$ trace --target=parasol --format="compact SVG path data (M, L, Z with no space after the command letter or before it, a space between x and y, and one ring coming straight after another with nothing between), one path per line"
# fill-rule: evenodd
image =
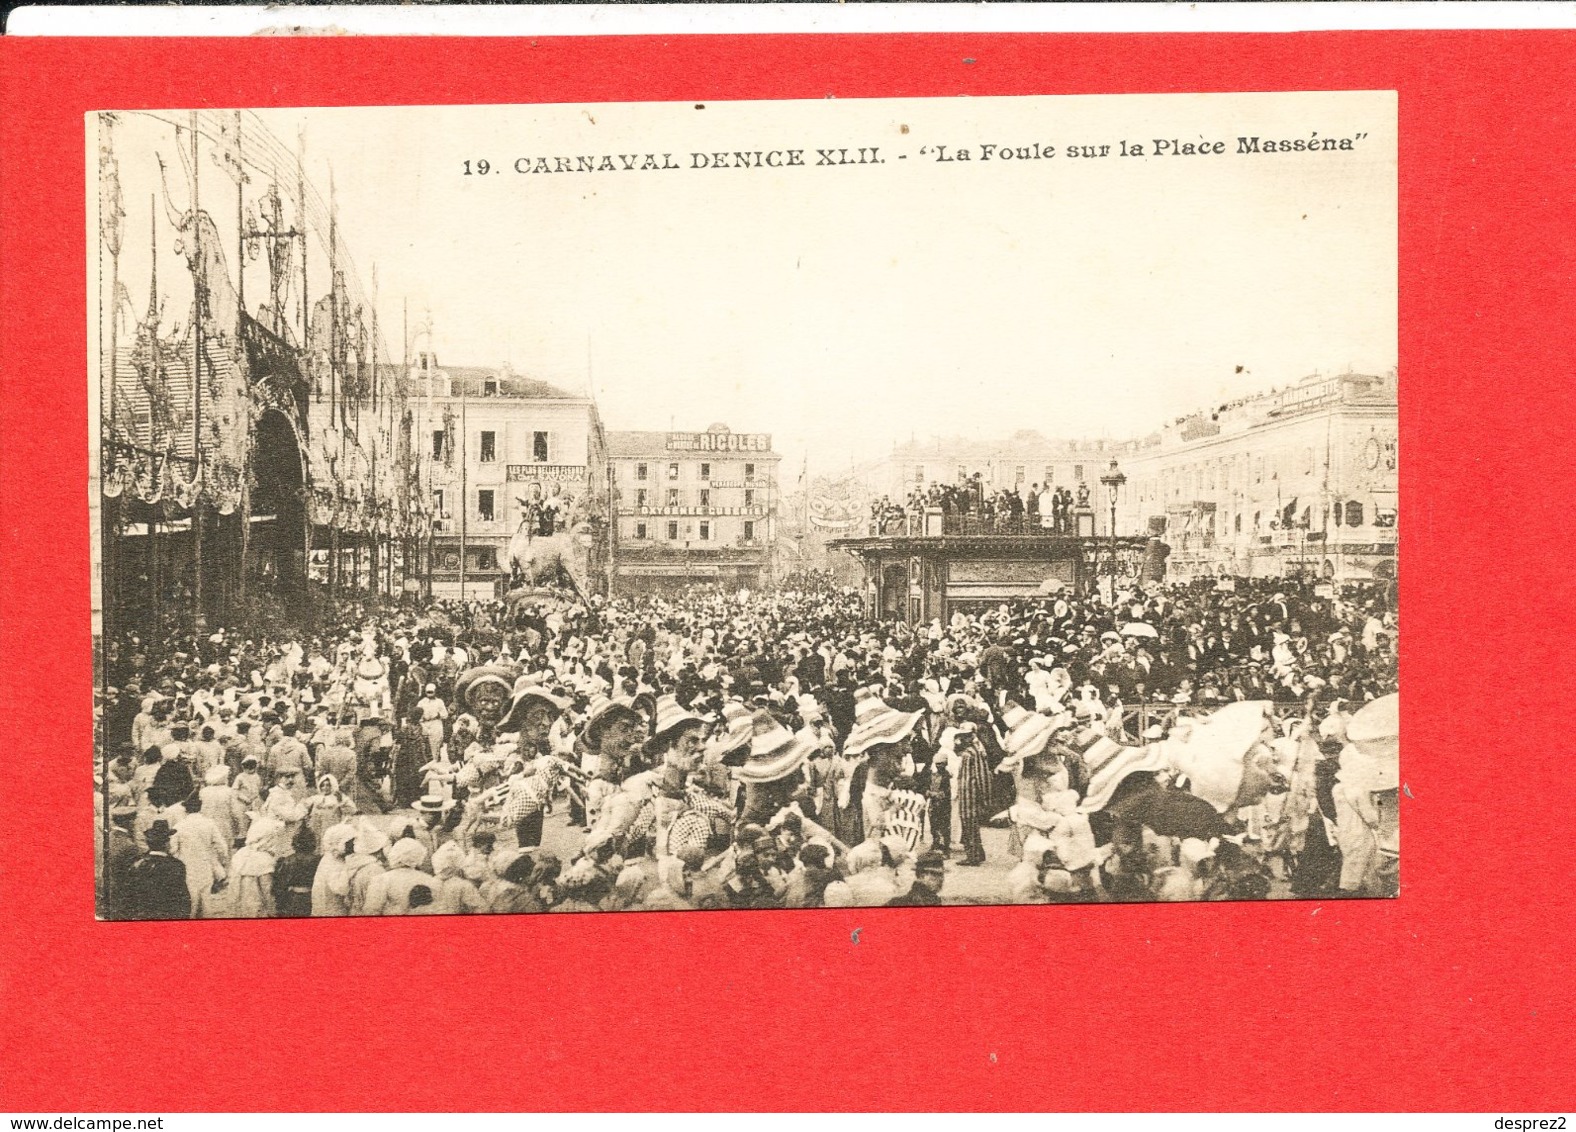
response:
M1138 638L1159 638L1159 633L1153 626L1145 622L1134 622L1125 626L1121 631L1123 636Z

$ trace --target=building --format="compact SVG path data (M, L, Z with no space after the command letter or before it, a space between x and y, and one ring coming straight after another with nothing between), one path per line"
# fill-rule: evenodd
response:
M561 500L562 523L573 549L571 574L584 592L606 592L608 553L608 486L607 441L596 405L591 398L509 370L439 365L436 354L419 352L405 379L406 399L412 410L412 433L421 487L433 517L426 564L434 596L489 597L509 574L508 547L532 498Z
M1300 575L1339 581L1395 578L1398 529L1397 492L1397 377L1394 371L1384 375L1312 375L1285 389L1243 399L1169 422L1156 443L1121 465L1127 480L1118 500L1118 530L1159 534L1169 548L1167 576L1182 579L1209 575L1274 576Z
M1290 386L1175 419L1155 434L1134 441L1056 442L1027 430L999 442L936 441L904 445L863 473L872 490L902 503L916 487L980 477L987 491L1050 484L1083 499L1072 530L1058 534L1022 525L910 508L893 518L855 520L852 506L831 507L837 525L850 533L827 544L854 555L864 565L868 600L875 616L915 622L1065 588L1082 592L1115 571L1118 578L1299 577L1335 582L1396 579L1397 544L1397 376L1313 375Z
M619 593L660 592L698 583L757 588L772 581L772 556L777 534L779 455L772 451L770 434L732 432L726 424L714 424L703 432L614 431L607 435L616 510L613 585Z

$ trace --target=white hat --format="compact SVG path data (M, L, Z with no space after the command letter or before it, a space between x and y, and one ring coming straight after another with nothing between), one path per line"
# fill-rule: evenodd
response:
M389 868L418 868L426 859L426 849L420 842L412 838L402 838L389 847L386 854L386 860ZM360 851L358 838L358 851Z

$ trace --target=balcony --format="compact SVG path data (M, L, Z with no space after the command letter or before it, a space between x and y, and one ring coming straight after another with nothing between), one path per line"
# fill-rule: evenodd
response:
M1076 533L1071 526L1059 531L1037 516L1031 521L1027 515L1017 516L1003 515L990 517L974 514L965 515L953 513L940 516L932 514L929 534L964 537L996 536L1005 537L1030 537L1071 536ZM883 517L868 520L865 525L866 537L924 537L927 533L924 515L914 512L893 512ZM939 517L940 531L934 528Z

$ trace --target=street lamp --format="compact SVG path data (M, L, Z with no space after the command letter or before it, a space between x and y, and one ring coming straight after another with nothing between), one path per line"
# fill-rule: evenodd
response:
M1106 473L1100 477L1100 482L1107 487L1110 506L1110 532L1112 593L1114 601L1117 574L1116 555L1116 511L1119 491L1128 478L1120 471L1117 460L1113 457Z

